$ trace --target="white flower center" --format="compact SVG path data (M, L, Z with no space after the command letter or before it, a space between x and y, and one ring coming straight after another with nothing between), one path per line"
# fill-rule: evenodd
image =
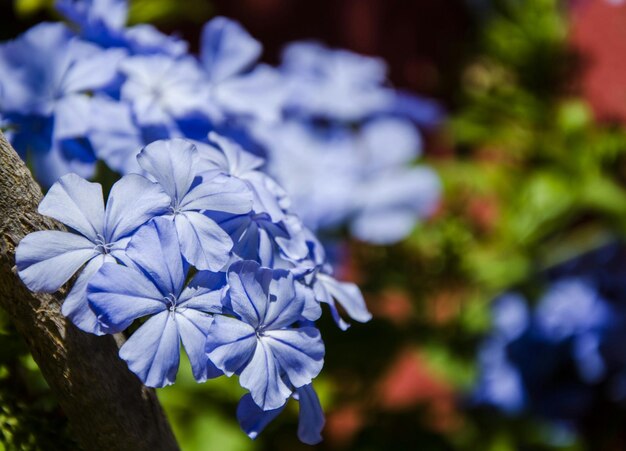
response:
M113 245L112 243L107 243L105 239L101 234L97 234L96 236L96 240L94 242L95 246L94 249L98 252L102 254L109 254L110 251Z

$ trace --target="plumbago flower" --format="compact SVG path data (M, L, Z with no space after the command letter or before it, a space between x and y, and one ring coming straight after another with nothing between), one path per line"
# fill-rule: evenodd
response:
M252 209L245 214L236 215L213 212L209 214L229 235L234 243L233 254L240 259L257 261L264 266L274 267L278 262L282 254L293 260L300 260L306 257L308 250L304 237L302 224L299 219L288 211L290 202L284 190L270 177L260 170L264 163L263 159L247 152L234 142L211 132L209 139L211 144L200 146L199 155L205 171L216 172L245 183L253 197Z
M421 142L417 127L436 126L442 113L434 103L391 88L387 79L388 67L382 60L309 42L288 44L278 68L259 63L263 46L236 21L217 16L203 26L198 55L189 54L186 42L163 34L150 25L127 26L128 2L124 0L56 0L57 9L72 25L71 29L63 24L39 24L14 41L0 45L0 112L7 135L23 158L31 163L37 179L46 187L68 172L91 178L98 158L120 174L142 172L135 157L142 148L156 140L180 137L218 148L225 155L223 172L246 182L254 195L254 208L238 221L237 230L251 230L246 234L229 231L232 239L260 234L273 223L267 235L284 236L286 212L298 214L306 227L323 232L345 229L361 240L384 245L406 238L419 220L429 217L436 208L442 187L436 174L424 165L417 167L413 164L420 154ZM227 145L206 136L212 131L228 136L267 160L267 165L249 154L241 161L233 161ZM285 205L281 187L265 174L270 174L290 193L295 209ZM224 229L232 229L232 223L224 223Z
M67 174L52 186L40 204L38 211L43 215L54 218L69 227L71 231L40 231L29 234L20 242L16 250L16 263L19 276L31 291L55 292L76 272L80 274L62 306L62 312L83 330L98 334L107 333L87 304L86 290L88 282L104 263L126 260L125 250L132 234L141 226L155 216L166 211L170 201L158 185L138 175L125 176L113 185L105 209L101 184L88 182L75 174Z
M298 216L289 211L290 202L284 190L271 178L258 170L264 165L264 160L248 153L232 141L211 133L208 137L215 146L201 146L200 156L208 170L215 170L243 180L254 194L253 210L247 215L232 215L214 212L210 214L231 237L234 243L232 252L236 258L255 261L264 266L289 269L296 277L296 288L306 300L304 317L314 322L321 316L320 302L328 305L335 321L343 331L350 326L341 317L336 306L337 301L353 320L367 323L371 318L359 289L355 284L337 281L332 275L332 267L328 262L322 245L310 230L303 225Z
M621 415L626 397L626 368L623 351L626 311L624 302L626 291L626 248L623 242L613 242L547 269L541 274L542 288L537 290L536 278L519 292L507 292L494 301L492 311L492 329L479 349L477 379L470 399L476 406L498 410L510 416L537 416L557 427L566 424L568 428L579 431L587 427L588 419L611 412Z
M219 270L227 263L233 244L228 234L203 212L216 211L237 214L250 212L252 201L251 195L245 184L234 178L225 176L216 171L199 172L197 149L191 142L176 139L167 141L157 141L147 146L137 157L140 166L158 182L170 199L169 213L165 216L172 220L177 229L182 253L188 261L199 269Z
M189 56L178 58L165 55L132 56L121 63L120 70L127 77L121 88L121 99L131 104L135 116L140 126L161 126L171 133L177 133L178 129L177 120L182 120L191 115L195 116L203 110L208 100L206 90L203 83L203 75L196 60Z
M221 312L221 289L224 285L224 274L205 271L197 272L186 287L185 283L190 267L181 256L176 228L173 222L163 218L155 218L134 235L127 249L127 256L132 262L127 266L106 263L92 279L87 288L90 305L101 323L112 331L125 330L135 319L151 315L120 349L120 357L126 361L130 369L148 386L161 387L174 383L180 359L179 350L181 340L190 359L194 377L199 383L222 374L210 364L204 350L207 334L213 320L212 314Z
M243 261L231 265L228 274L228 289L225 300L225 311L236 317L223 316L215 317L206 344L207 353L212 362L227 375L240 374L240 384L249 390L254 403L263 410L274 410L284 405L294 389L311 383L312 379L318 375L323 365L324 347L318 329L308 326L290 327L302 319L304 300L296 295L292 275L287 271L262 268L257 262Z
M39 231L25 237L16 250L17 273L31 290L55 291L77 272L81 273L63 305L63 311L78 327L97 334L122 332L136 322L141 323L120 350L120 356L147 386L161 387L175 382L180 358L180 343L187 352L197 382L222 375L239 375L240 384L251 392L241 399L237 415L242 427L253 439L293 398L300 402L299 438L306 443L320 442L324 416L311 382L322 370L325 349L319 332L312 324L321 314L321 303L327 303L342 330L348 327L334 306L337 301L355 321L367 321L370 317L357 286L334 280L320 243L289 209L287 194L268 176L258 171L264 162L221 136L211 135L213 144L195 144L181 139L155 141L138 154L138 165L145 175L128 174L114 185L104 209L101 187L74 174L65 175L49 190L38 211L66 223L70 231Z
M0 45L0 112L4 117L10 132L9 137L23 159L31 160L36 177L44 186L51 186L60 176L70 172L77 172L84 176L91 176L95 167L95 157L86 137L89 115L84 113L88 106L88 94L106 89L115 79L118 64L125 52L119 49L103 50L96 46L79 40L63 24L43 23L34 27L15 40Z

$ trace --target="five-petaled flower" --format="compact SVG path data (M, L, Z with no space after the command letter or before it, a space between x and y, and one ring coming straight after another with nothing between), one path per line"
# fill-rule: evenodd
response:
M169 211L166 216L174 222L180 240L181 252L188 262L202 270L219 271L228 261L233 244L229 235L204 213L208 211L217 211L235 214L242 214L250 211L252 204L252 196L246 185L238 179L226 176L217 171L199 171L198 151L191 142L180 139L157 141L145 147L138 156L139 165L158 182L170 199Z
M101 184L88 182L75 174L67 174L52 186L40 204L38 211L43 215L51 217L65 224L71 231L40 231L29 234L20 243L16 250L16 263L19 276L31 291L55 292L82 267L80 274L62 306L62 312L80 328L86 331L99 334L106 333L106 328L102 328L88 305L85 290L90 279L105 262L126 261L125 249L133 232L152 218L166 211L170 201L158 185L141 176L132 174L124 177L113 185L105 209Z
M101 323L112 331L123 331L136 319L151 315L120 349L120 357L126 361L130 369L148 386L160 387L174 383L180 360L179 350L181 340L189 357L194 376L200 382L222 374L208 360L204 350L207 333L213 319L212 314L221 312L221 290L225 283L223 273L200 271L185 285L189 267L180 254L177 232L173 222L164 218L155 218L135 234L126 250L130 265L105 264L89 283L87 290L89 303Z
M295 389L309 384L319 373L323 365L324 347L319 331L313 326L292 327L303 318L304 299L296 296L292 274L286 271L264 268L254 261L242 261L232 264L227 275L229 288L224 301L224 311L232 313L235 317L216 316L208 334L206 349L211 361L227 375L239 374L241 385L250 391L253 400L263 410L272 410L282 407Z

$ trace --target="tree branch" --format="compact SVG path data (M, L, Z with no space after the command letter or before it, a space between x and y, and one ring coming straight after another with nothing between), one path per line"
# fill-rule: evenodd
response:
M37 213L37 207L43 195L24 164L0 132L0 306L5 309L26 343L69 420L72 433L83 449L96 451L127 450L131 451L178 450L177 444L154 391L143 386L118 356L118 346L113 336L100 337L80 331L62 316L60 308L64 293L48 294L30 292L17 276L14 266L15 247L27 233L45 229L63 229L58 223Z

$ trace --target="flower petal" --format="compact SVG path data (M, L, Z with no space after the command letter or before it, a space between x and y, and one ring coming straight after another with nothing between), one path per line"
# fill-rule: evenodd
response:
M173 139L171 140L162 140L156 141L146 146L140 153L137 158L140 166L153 177L162 187L167 194L176 202L180 202L189 190L196 175L195 168L197 151L195 146L188 141L181 139Z
M298 400L300 404L299 413L298 438L304 443L310 445L318 444L322 441L321 432L325 423L325 417L318 397L312 385L309 384L297 389Z
M40 204L38 210L40 214L54 218L77 231L94 242L103 234L104 216L104 204L101 185L97 183L91 183L75 174L67 174L60 178L50 189Z
M265 428L273 420L284 410L284 406L277 409L264 411L260 407L256 405L250 394L245 394L241 399L237 407L237 419L242 429L251 439L255 439Z
M163 296L157 287L142 273L136 269L116 264L104 264L92 278L87 288L87 297L91 308L99 320L110 333L118 332L127 328L135 319L162 311L167 309Z
M38 291L53 292L57 290L87 261L97 255L92 242L80 235L59 231L39 231L30 234L23 238L16 249L16 265L20 278L31 291Z
M126 361L130 370L137 375L144 384L150 387L161 387L173 384L178 370L180 355L180 340L177 328L177 324L168 310L154 316L144 323L129 339L122 347L119 354L122 359Z
M259 250L261 238L257 222L252 219L250 214L233 216L211 214L211 217L215 217L219 222L220 227L226 231L234 242L232 252L240 258L247 260L257 260L259 255Z
M225 273L219 272L199 271L188 284L179 297L177 305L209 313L221 313L222 309L222 301L223 293L226 283Z
M300 297L296 297L296 292L292 275L288 271L282 270L273 270L274 277L270 285L270 300L263 325L267 329L279 329L288 326L301 319L304 306L304 298Z
M233 244L230 236L210 218L200 213L189 211L175 216L175 223L180 241L180 250L187 260L198 269L203 270L220 271L228 261Z
M86 151L81 157L88 157L89 150L82 147L82 143L80 139L79 141L73 141L73 144L79 144L77 147L70 150L70 155L64 155L65 151L68 151L69 147L61 148L68 145L68 141L58 142L53 142L49 150L43 153L33 152L29 152L29 158L32 162L32 168L38 182L44 187L50 187L57 182L62 177L73 173L74 176L89 178L94 175L96 164L96 159L91 155L92 161L82 161L78 158L74 158L71 153L79 148L78 152ZM59 210L64 209L61 206Z
M201 61L212 83L217 83L239 74L253 64L260 56L262 49L261 44L252 37L238 22L219 16L209 21L203 28L201 39Z
M228 274L229 289L228 294L229 307L245 322L256 328L264 322L267 306L269 299L269 288L272 278L272 270L260 267L258 263L251 261L240 261L232 264L229 269Z
M350 317L355 320L363 323L368 321L373 317L368 310L362 295L359 289L355 284L346 282L340 282L328 275L324 274L317 274L317 281L322 284L328 292L345 310Z
M90 99L87 95L81 94L72 94L59 99L56 103L54 109L54 136L57 140L81 137L86 135L90 126Z
M249 325L236 319L220 315L216 315L209 330L206 345L206 351L211 361L228 376L232 376L236 372L240 370L242 366L246 364L252 356L257 345L255 330Z
M103 97L92 97L91 102L92 113L90 128L88 136L97 157L105 162L110 168L119 173L124 174L142 172L136 158L144 144L140 130L134 122L129 105Z
M218 211L236 214L242 214L250 212L252 207L252 194L247 185L242 181L235 178L222 174L204 180L190 191L185 197L179 207L185 210L212 211Z
M92 310L89 305L87 297L87 287L89 282L105 262L115 264L115 260L111 256L105 255L99 255L90 260L84 267L62 305L62 313L72 321L72 323L82 330L94 334L101 335L105 333L100 326L96 315Z
M197 382L203 382L210 378L217 377L223 373L215 368L213 365L209 365L209 360L205 350L208 332L214 318L209 314L185 307L177 309L175 319L178 324L178 330L184 347L189 357L194 377Z
M297 388L310 383L319 373L323 367L325 349L319 331L313 327L304 327L297 329L289 329L266 331L262 341L270 347L275 358L287 375L291 383Z
M302 283L296 282L295 284L296 292L296 296L301 297L304 301L304 305L302 313L302 316L306 319L310 321L316 321L321 317L322 311L320 303L315 297L315 293L311 288L306 285Z
M186 269L180 253L180 246L175 226L170 218L158 217L139 229L133 236L127 249L126 253L131 260L143 269L160 291L163 296L173 295L178 297L183 287L186 276Z
M284 382L281 377L278 365L272 350L265 340L259 340L251 360L242 371L240 375L240 382L241 386L249 390L254 401L262 410L272 410L283 406L293 391Z
M136 174L131 174L123 177L112 186L107 203L105 217L105 232L107 240L112 243L123 237L127 236L154 217L165 213L170 204L170 198L161 188L158 184L151 182L144 177Z
M79 40L72 40L67 49L73 61L66 73L63 80L63 90L65 94L70 94L80 92L89 91L106 87L112 83L117 75L118 66L123 57L126 55L126 51L122 49L109 49L103 50L98 46Z

